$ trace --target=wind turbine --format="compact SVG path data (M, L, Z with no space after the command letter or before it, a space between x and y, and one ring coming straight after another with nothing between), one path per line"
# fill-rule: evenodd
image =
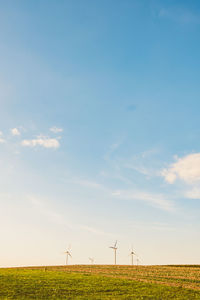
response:
M117 246L116 248L117 243L117 239L114 245L115 246L112 246L108 247L114 250L114 263L116 266L116 254Z
M130 254L131 258L131 263L133 266L133 261L134 255L135 255L137 254L133 251L133 247L132 246Z
M140 259L138 257L137 260L137 264L138 266L140 262L141 263Z
M72 257L70 252L70 248L71 248L69 245L68 249L63 253L66 254L66 265L68 265L68 260L69 256Z
M89 256L89 259L92 265L93 263L94 265L94 258L90 258Z

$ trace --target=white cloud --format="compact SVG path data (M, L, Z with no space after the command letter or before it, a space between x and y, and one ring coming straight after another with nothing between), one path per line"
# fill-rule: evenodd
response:
M185 192L184 195L186 198L195 199L200 199L200 188L198 187L193 187L192 189Z
M63 128L59 128L54 126L55 127L52 127L51 126L50 131L54 133L58 133L63 132Z
M19 136L20 134L20 133L19 129L15 128L14 128L10 130L12 131L11 132L13 136Z
M167 168L162 171L161 174L165 179L168 183L172 184L178 179L182 180L183 181L188 184L200 183L200 153L195 153L186 156L182 158L178 158L176 162L172 164Z
M1 138L0 139L0 143L5 143L5 139Z
M163 210L169 211L173 211L175 209L173 203L165 198L164 195L160 194L154 194L140 191L128 190L120 190L112 192L112 196L117 197L121 199L134 200L139 200L144 201L155 207L157 207Z
M42 137L37 137L39 138L28 140L30 139L23 140L22 142L22 146L30 147L34 147L39 146L46 148L57 148L61 145L60 144L58 140L54 138Z
M2 130L1 132L0 130L0 136L4 135L3 134Z

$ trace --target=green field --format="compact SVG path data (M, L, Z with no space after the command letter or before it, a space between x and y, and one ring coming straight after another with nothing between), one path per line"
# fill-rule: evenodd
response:
M18 268L0 269L0 299L93 299L183 299L200 299L200 266L121 266L95 265L91 266L85 265L78 265L76 266L25 268Z

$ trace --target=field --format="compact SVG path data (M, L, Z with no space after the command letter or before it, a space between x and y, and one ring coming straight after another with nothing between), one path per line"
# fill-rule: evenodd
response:
M76 265L74 266L42 267L14 268L0 269L0 299L92 299L184 299L200 299L200 266L132 266L84 265Z

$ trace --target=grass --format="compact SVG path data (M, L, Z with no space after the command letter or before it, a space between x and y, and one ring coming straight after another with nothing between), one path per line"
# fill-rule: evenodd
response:
M91 266L77 266L28 268L20 268L0 269L0 299L96 299L188 299L200 299L200 266L133 266L99 266L95 265Z

